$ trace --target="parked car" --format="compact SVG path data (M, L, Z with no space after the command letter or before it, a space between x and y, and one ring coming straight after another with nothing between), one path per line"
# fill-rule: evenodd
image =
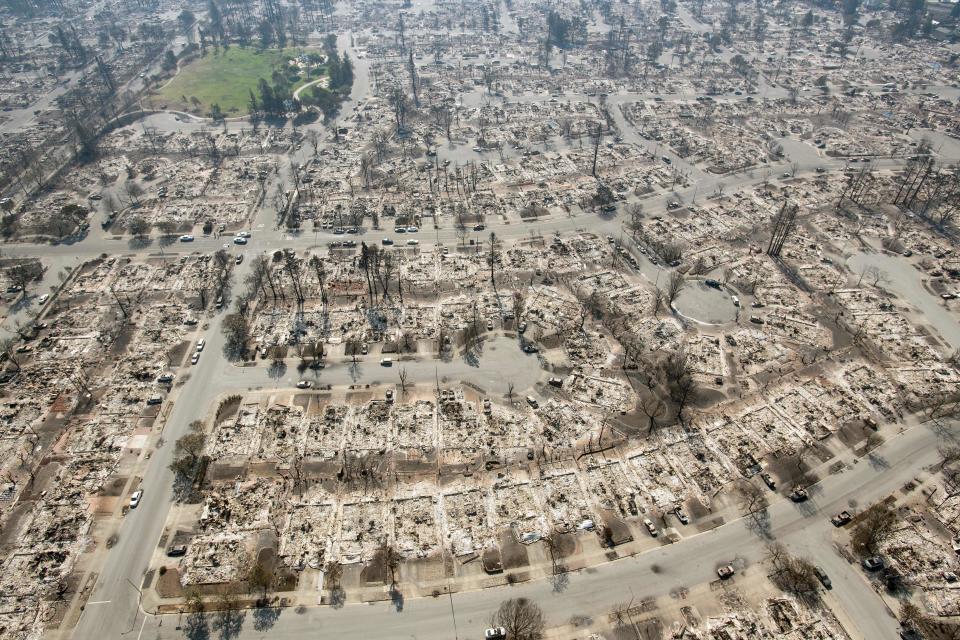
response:
M841 527L849 523L852 519L852 515L848 511L844 510L831 518L833 525L837 527Z
M649 533L653 537L657 537L659 532L657 528L652 521L648 518L644 518L643 523Z
M730 578L735 574L735 570L733 566L728 564L718 569L717 572L720 579L725 580Z
M801 488L795 488L789 495L790 500L796 503L803 502L807 500L809 496L805 489Z
M138 508L137 507L141 501L143 494L143 490L138 489L132 494L129 503L130 509Z
M674 508L674 513L677 518L681 523L685 525L689 524L689 517L681 507Z
M239 265L240 264L243 262L244 256L242 255L237 255L235 259L235 264Z
M174 378L174 374L170 373L164 373L157 377L157 382L164 383L168 383L172 382Z
M186 555L187 548L186 545L173 545L168 548L166 554L169 557L181 557Z
M418 243L420 242L416 239L410 238L412 239L408 239L407 244L412 246L420 244Z
M523 346L523 351L526 353L537 353L538 350L536 346L532 344L528 343Z
M247 244L248 240L244 237L239 236L234 238L233 242L238 245L243 245Z
M191 364L195 366L198 362L200 357L200 353L199 352L195 352L191 358Z
M501 627L497 627L495 628L489 628L485 630L484 636L485 640L506 640L507 636L506 628Z
M202 338L197 341L195 351L197 352L201 352L204 350L205 344L205 339Z
M393 362L392 358L388 357L385 357L380 360L381 367L382 366L388 367L392 366Z
M42 294L38 299L38 303L42 305L43 304L50 298L49 294Z
M394 241L390 238L383 238L381 243L385 246L390 246L394 244Z
M306 389L311 387L312 386L312 382L308 380L300 380L297 384L296 386L301 389Z
M536 409L539 405L537 400L531 396L527 396L526 401L532 408Z
M872 572L880 570L885 566L883 559L879 556L870 556L872 557L865 558L862 562L862 566L867 570Z
M194 240L194 236L188 234L180 236L180 241L183 242L193 242Z

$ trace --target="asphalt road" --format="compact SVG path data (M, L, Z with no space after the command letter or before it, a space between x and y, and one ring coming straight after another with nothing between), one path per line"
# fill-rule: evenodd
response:
M668 598L671 591L715 580L715 568L732 561L741 576L764 570L756 564L765 558L765 542L741 519L706 533L691 535L678 543L572 574L566 587L558 591L550 580L542 580L502 588L458 593L450 597L410 599L399 613L390 603L349 604L340 609L313 606L301 614L285 609L270 629L256 628L252 612L247 615L237 638L241 640L265 638L278 639L361 637L373 640L407 638L421 640L478 639L501 599L523 596L533 599L543 608L550 625L564 624L574 615L603 616L617 603L647 597ZM944 434L921 424L892 439L878 449L875 462L862 461L840 474L829 476L813 489L811 500L799 506L784 500L770 506L770 534L784 542L794 553L808 557L828 571L834 583L833 596L857 626L861 638L872 640L894 640L898 635L896 623L857 565L850 565L834 550L829 516L854 504L867 505L895 491L937 461L937 446ZM176 628L176 616L140 616L143 637L157 640L185 637ZM117 635L87 635L78 631L77 638L96 640ZM103 629L116 633L118 625ZM130 614L123 621L129 626ZM952 433L960 433L955 424ZM736 578L728 584L736 587Z
M301 373L289 364L279 371L273 368L270 360L259 360L255 367L239 367L222 360L220 369L212 380L208 381L208 393L212 396L242 389L293 387L302 379L318 385L344 386L354 384L398 384L400 371L404 371L411 382L428 384L432 387L438 379L441 385L453 381L471 383L493 394L506 394L508 384L513 383L517 394L532 387L541 379L543 372L537 355L522 352L517 340L495 334L484 342L479 358L474 362L457 355L448 360L433 359L399 360L397 354L387 354L394 362L389 366L380 365L381 355L360 356L356 364L350 361L330 363L322 370L307 370Z

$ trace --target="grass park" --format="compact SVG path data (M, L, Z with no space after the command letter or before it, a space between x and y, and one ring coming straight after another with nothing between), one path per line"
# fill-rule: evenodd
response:
M309 74L287 64L288 60L304 52L300 49L290 48L280 50L232 46L228 48L208 49L205 54L188 61L169 82L157 90L150 102L155 107L165 105L168 109L181 110L205 116L214 104L218 104L226 117L244 115L249 112L249 97L251 89L256 93L259 80L263 78L270 82L274 69L282 70L294 88L321 76L324 72L322 67L312 68Z

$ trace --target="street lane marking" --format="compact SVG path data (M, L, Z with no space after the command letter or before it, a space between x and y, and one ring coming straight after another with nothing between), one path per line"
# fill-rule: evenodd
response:
M86 604L87 606L91 605L102 604L106 604L112 602L111 600L107 600L105 601L101 601L87 602Z

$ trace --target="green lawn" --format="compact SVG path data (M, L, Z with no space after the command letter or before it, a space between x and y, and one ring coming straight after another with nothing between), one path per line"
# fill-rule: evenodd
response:
M168 108L177 108L205 115L214 103L218 103L225 115L230 116L246 114L249 110L249 91L256 91L259 78L265 78L269 82L274 68L279 65L285 65L287 60L297 55L299 50L290 48L283 50L272 49L264 50L232 46L228 49L215 52L211 47L205 55L191 61L166 85L159 90L151 101L154 105L167 104ZM302 75L293 85L297 86L309 80ZM197 107L190 98L195 98L201 102Z

